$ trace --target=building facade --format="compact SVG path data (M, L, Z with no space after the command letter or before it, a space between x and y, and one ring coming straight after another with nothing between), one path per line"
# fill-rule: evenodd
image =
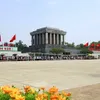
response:
M64 47L65 38L66 32L62 30L54 28L46 27L38 29L37 30L30 33L31 37L31 51L36 52L49 53L52 48L55 48Z
M1 55L8 57L10 57L14 55L21 56L25 56L23 55L28 56L29 56L28 53L21 53L20 50L19 52L17 47L5 46L0 46L0 56L3 56Z
M100 60L100 51L94 51L93 49L93 53L92 56L96 57L94 58L99 58Z

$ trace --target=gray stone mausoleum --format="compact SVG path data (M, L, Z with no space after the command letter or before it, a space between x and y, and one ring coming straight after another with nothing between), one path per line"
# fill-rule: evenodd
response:
M49 53L52 48L62 48L66 51L64 52L70 52L70 54L79 54L80 52L81 51L74 48L67 47L67 45L64 45L65 41L65 38L66 32L62 30L55 28L47 27L43 27L45 28L41 28L34 31L30 33L31 37L31 46L29 47L29 51L32 52L38 52L45 53Z
M37 30L30 33L31 37L31 51L36 52L49 53L49 51L53 48L57 48L64 47L65 38L66 32L62 30L54 28L46 27L38 29Z

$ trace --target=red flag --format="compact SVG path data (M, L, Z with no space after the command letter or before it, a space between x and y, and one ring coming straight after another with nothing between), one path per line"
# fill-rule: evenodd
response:
M98 50L99 52L100 48L100 43L96 45L96 50Z
M100 44L95 45L98 47L100 47Z
M11 38L10 42L14 42L12 41L16 40L16 35L15 35Z
M90 47L94 47L95 45L93 42L90 46Z
M0 36L0 43L1 41L1 34Z
M84 44L84 47L88 47L89 43L87 42L88 43Z
M95 48L95 44L93 43L90 45L90 49L93 50L95 49L94 46Z

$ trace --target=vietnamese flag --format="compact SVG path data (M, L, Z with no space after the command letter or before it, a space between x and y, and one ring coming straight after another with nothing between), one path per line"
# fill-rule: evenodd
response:
M93 42L90 46L91 51L92 50L95 50L95 44Z
M12 41L16 40L16 35L15 35L11 38L10 42L14 42Z
M98 47L100 47L100 44L95 45Z
M100 43L96 45L96 49L99 50L100 50Z
M84 47L88 47L89 43L87 42L88 43L84 44Z
M93 42L90 46L90 47L94 47L95 45Z

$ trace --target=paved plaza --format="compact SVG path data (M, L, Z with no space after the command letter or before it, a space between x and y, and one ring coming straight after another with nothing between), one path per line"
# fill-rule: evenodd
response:
M13 84L19 87L22 87L24 85L29 85L35 87L46 86L44 87L56 86L61 90L78 87L89 85L93 84L100 83L100 60L68 60L66 61L35 61L11 62L0 62L0 85L7 85L7 84L11 85Z

